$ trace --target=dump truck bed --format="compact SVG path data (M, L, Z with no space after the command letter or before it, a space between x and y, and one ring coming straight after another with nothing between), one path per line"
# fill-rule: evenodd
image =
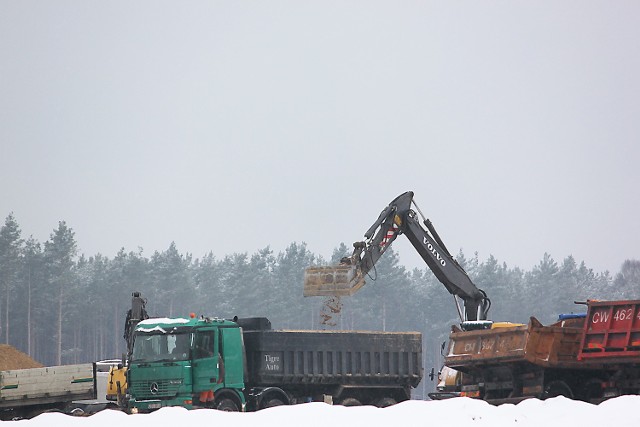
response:
M445 360L445 364L450 367L464 372L478 368L507 363L527 362L545 367L569 368L573 367L584 366L577 358L583 331L582 327L583 319L573 319L569 321L559 322L549 326L543 325L533 316L528 325L475 331L455 331L450 334L449 348Z
M366 384L382 385L393 384L416 387L422 378L422 336L417 332L311 331L266 330L262 331L244 331L244 336L249 382L255 386L267 386L275 384L311 384L315 383L345 385L355 384L359 385Z

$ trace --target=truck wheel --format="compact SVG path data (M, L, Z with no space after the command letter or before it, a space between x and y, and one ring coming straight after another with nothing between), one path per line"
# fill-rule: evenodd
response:
M375 404L376 407L383 408L391 406L396 404L397 402L394 398L385 397L376 401Z
M603 396L603 391L602 380L595 378L591 378L593 379L588 380L584 386L582 392L582 397L586 402L593 403L597 403Z
M563 396L572 399L574 395L571 389L566 382L560 380L556 380L551 382L546 386L543 398L550 398L559 396Z
M361 406L361 402L358 399L349 397L351 398L346 398L341 401L340 405L345 406Z
M81 408L77 408L79 407L72 409L69 413L70 415L75 416L83 416L85 415L85 411Z
M281 406L285 404L284 403L281 399L275 398L274 398L266 400L267 401L262 404L262 408L269 408L277 406Z
M239 410L238 406L237 405L232 399L226 398L222 398L216 403L215 408L215 409L228 412L238 412Z

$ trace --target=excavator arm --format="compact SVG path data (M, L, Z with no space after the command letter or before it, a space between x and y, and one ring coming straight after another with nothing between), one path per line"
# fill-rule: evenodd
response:
M127 312L123 337L127 344L127 359L130 358L133 348L134 332L135 328L140 321L148 319L149 317L146 310L146 299L141 296L140 292L136 291L132 293L131 308Z
M354 243L354 253L349 257L343 258L340 265L335 267L310 267L305 272L304 296L327 295L351 295L364 285L366 277L383 254L399 235L404 234L437 278L451 294L460 298L464 305L464 314L460 314L463 322L486 320L490 304L485 292L477 288L464 270L450 254L430 221L425 218L422 226L418 219L418 213L424 217L413 200L413 192L405 192L393 200L381 213L377 219L364 235L365 241ZM417 210L411 209L413 204Z
M149 318L146 309L146 304L147 300L141 296L140 292L136 291L132 293L131 308L127 311L123 337L127 345L127 354L122 354L122 362L117 366L112 366L110 369L107 384L106 399L110 401L116 401L119 407L123 408L127 408L127 380L128 360L130 360L132 354L134 339L134 331L137 324L141 321Z

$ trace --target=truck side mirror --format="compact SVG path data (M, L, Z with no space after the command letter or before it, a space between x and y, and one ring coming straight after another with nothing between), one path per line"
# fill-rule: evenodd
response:
M432 367L429 374L428 375L431 381L433 381L435 377L435 372L434 367Z

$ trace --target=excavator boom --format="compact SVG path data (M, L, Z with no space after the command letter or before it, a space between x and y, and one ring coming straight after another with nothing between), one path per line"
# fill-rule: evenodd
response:
M304 296L350 296L364 285L366 276L386 250L400 234L404 234L434 274L450 293L462 299L465 307L463 321L486 320L490 302L485 293L476 287L463 269L451 255L428 219L423 220L424 228L418 220L418 212L424 218L413 199L413 192L408 191L395 198L381 213L377 219L364 234L366 241L355 242L353 255L343 258L339 266L317 266L308 268L305 272L304 283ZM411 209L414 205L416 210Z

